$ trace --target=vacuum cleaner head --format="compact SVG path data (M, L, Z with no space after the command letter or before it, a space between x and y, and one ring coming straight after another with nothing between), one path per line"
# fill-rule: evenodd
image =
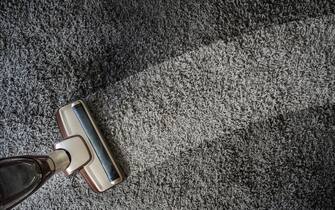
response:
M97 192L102 192L123 181L124 177L123 173L114 160L103 137L85 104L79 100L60 108L57 112L57 121L64 140L55 144L55 150L47 156L43 155L29 155L5 158L0 158L0 209L9 209L15 206L34 192L46 182L55 172L63 171L67 176L79 170L91 188Z
M68 152L71 159L70 164L64 171L65 175L69 175L79 169L81 174L89 185L95 192L102 192L123 181L124 177L120 167L116 163L107 145L92 116L83 101L78 100L59 109L56 114L58 125L62 135L65 140L60 142L55 145L55 149L63 149Z

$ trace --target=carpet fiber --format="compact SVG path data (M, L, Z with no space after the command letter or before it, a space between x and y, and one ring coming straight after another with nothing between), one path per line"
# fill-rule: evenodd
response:
M112 1L108 0L66 1L15 1L5 0L0 2L0 157L28 154L47 154L60 138L54 115L58 107L77 99L84 99L93 113L113 152L128 176L125 182L104 193L98 194L91 191L79 175L67 177L57 174L32 196L15 208L20 209L191 209L200 208L219 209L301 209L334 208L335 203L335 3L330 0L275 1L257 0L203 1L198 0L178 1Z

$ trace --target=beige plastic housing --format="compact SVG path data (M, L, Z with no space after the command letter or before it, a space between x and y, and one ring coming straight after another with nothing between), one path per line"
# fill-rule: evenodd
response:
M60 142L55 145L56 149L63 149L69 152L72 159L69 167L63 172L67 175L72 174L75 170L79 169L81 174L92 189L96 192L102 192L123 181L124 177L120 167L116 163L103 137L89 111L87 107L83 101L79 100L62 107L56 113L57 122L62 135L65 140ZM108 178L100 161L90 141L72 108L80 103L84 108L103 146L103 148L108 154L110 162L120 177L112 181ZM86 153L88 148L89 155ZM80 143L81 140L85 143Z

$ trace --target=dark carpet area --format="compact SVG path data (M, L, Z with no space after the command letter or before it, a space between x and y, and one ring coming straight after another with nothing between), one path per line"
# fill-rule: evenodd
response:
M77 99L83 99L87 102L121 166L125 169L128 177L124 183L102 194L93 193L79 175L64 177L62 173L52 178L37 192L17 207L17 209L332 209L335 205L335 3L329 0L275 1L268 0L190 1L111 1L107 0L67 1L5 1L0 2L0 157L28 154L46 154L50 152L54 143L60 140L54 114L60 106Z

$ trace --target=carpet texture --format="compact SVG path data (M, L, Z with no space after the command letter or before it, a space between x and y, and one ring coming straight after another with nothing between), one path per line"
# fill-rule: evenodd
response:
M93 113L113 152L128 176L125 182L102 194L93 193L78 175L67 177L57 174L32 196L16 207L17 209L332 209L335 205L335 3L330 0L275 1L257 0L203 1L198 0L182 1L112 1L108 0L66 1L13 1L5 0L0 2L0 157L28 154L45 154L51 151L52 145L60 139L54 115L58 107L77 99L84 99Z

